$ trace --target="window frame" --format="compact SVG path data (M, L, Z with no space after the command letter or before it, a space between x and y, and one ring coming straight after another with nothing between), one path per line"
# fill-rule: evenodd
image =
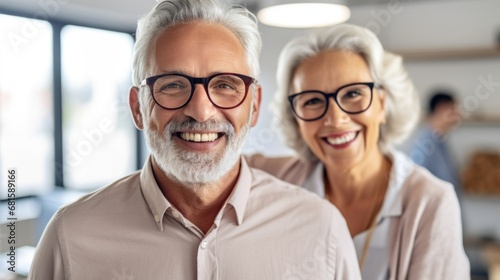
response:
M53 140L54 138L54 159L53 166L54 173L53 175L55 188L67 188L64 182L64 174L65 170L63 159L64 155L63 144L63 133L62 78L61 43L61 32L64 27L68 25L91 28L122 33L127 34L132 37L133 41L135 42L134 30L110 28L105 26L88 24L84 22L61 20L49 16L41 20L47 21L51 25L53 34L52 39L53 51L52 55L53 71L53 90L52 95L53 105L53 110L52 114L54 123ZM134 165L136 169L142 169L144 158L144 139L140 130L135 129L134 138L135 136L135 153L136 161ZM0 8L0 14L26 18L27 20L35 18L32 14ZM25 197L32 197L34 194L30 194Z

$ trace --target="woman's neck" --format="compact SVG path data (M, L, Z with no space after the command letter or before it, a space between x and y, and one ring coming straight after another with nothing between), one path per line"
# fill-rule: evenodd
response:
M360 163L348 168L338 168L338 166L325 166L325 191L335 205L341 206L343 205L347 206L360 200L372 197L377 189L385 189L389 181L391 165L390 161L378 150L367 157Z
M375 219L383 204L386 190L388 185L391 166L391 162L380 153L365 157L361 163L349 168L343 168L329 166L325 166L325 192L327 199L337 207L344 217L350 230L351 236L354 236L371 228L374 224Z

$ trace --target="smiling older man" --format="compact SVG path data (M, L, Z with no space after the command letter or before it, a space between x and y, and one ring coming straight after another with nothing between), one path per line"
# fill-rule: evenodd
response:
M262 90L255 79L259 72L258 58L261 42L254 16L243 8L232 8L213 0L200 1L172 0L161 2L139 22L134 62L134 86L130 91L130 106L136 127L144 130L151 154L141 171L121 179L59 210L49 224L38 247L30 274L30 279L260 279L359 279L360 275L353 245L345 222L336 208L315 195L276 179L266 173L248 167L240 152L250 128L257 122Z

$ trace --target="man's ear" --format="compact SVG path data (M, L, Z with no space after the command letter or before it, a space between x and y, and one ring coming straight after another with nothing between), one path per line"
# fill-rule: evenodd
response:
M139 96L138 97L139 92L139 88L133 86L130 88L129 97L129 104L133 119L136 127L141 130L144 129L142 114L140 109Z
M258 118L260 110L261 102L261 94L262 88L260 85L256 85L255 88L254 96L253 97L253 101L251 107L252 112L251 127L254 127L257 123Z

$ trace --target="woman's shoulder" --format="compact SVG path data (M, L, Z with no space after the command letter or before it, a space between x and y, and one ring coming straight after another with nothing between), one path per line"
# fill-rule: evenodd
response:
M413 191L411 192L418 191L424 194L433 195L437 195L443 193L447 193L454 190L452 184L443 180L438 178L425 168L415 164L413 171L407 179L407 183L412 186Z
M425 207L432 210L432 205L436 206L448 203L454 203L458 200L452 184L438 178L421 166L415 165L413 170L403 185L403 204L407 207L417 207L415 208Z
M260 154L251 154L243 156L250 167L262 170L280 179L294 184L301 185L305 180L314 167L314 163L308 161L297 156L293 156L271 157Z
M400 278L405 278L410 274L419 279L427 279L433 275L448 275L454 279L461 279L464 273L469 269L468 261L463 249L461 231L460 208L456 194L452 185L434 176L425 168L415 165L403 184L402 191L403 200L402 204L402 216L394 224L393 254L399 258L407 261L395 261L397 257L393 257L391 270L400 271Z
M397 185L401 187L401 191L404 199L409 200L425 201L427 198L446 197L454 194L454 190L452 184L449 183L438 178L429 171L426 168L414 163L406 154L396 150L393 150L388 154L393 162L393 169L391 176L396 177L390 179L395 181Z

